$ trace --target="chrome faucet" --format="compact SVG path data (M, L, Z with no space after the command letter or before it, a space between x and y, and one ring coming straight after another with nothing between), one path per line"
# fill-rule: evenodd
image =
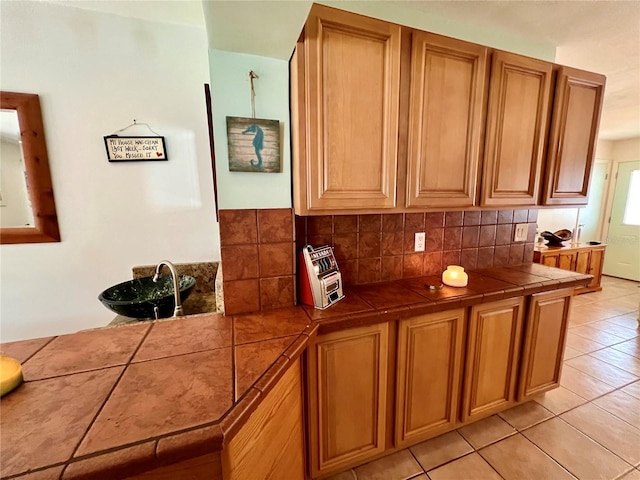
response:
M167 266L171 273L174 285L175 305L173 317L184 316L183 310L181 305L179 283L179 278L176 271L175 266L171 262L167 261L161 261L157 266L153 277L153 281L157 283L163 266Z

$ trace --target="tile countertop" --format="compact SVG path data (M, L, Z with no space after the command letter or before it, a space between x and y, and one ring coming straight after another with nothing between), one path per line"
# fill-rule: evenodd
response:
M534 251L542 252L563 250L580 249L602 247L606 247L608 244L600 242L596 244L582 243L573 243L569 240L570 241L563 242L563 244L559 246L544 244L535 244Z
M431 292L424 284L440 284L440 277L423 277L393 282L355 286L347 289L345 299L323 312L306 306L228 317L217 314L206 314L81 332L74 334L1 344L0 349L23 363L25 383L0 401L0 474L1 478L48 478L57 479L100 478L118 479L221 449L238 430L314 335L369 323L400 319L447 309L588 283L592 277L537 264L527 264L469 272L469 286L462 288L445 287Z

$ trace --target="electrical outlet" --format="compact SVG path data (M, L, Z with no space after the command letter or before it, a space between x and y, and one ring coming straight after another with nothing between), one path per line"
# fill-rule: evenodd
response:
M528 232L528 225L527 223L523 223L521 224L516 224L514 238L514 242L524 242L527 240Z
M417 252L421 252L425 250L425 232L419 232L415 233L415 240L414 251Z

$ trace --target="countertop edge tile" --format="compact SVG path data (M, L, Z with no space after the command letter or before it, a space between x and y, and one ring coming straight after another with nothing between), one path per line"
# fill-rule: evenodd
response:
M411 312L410 307L412 305L417 305L414 303L403 306L395 306L383 309L380 309L378 318L376 323L392 321L401 320L405 319L409 317Z
M220 425L223 437L222 440L222 446L227 445L238 432L249 417L257 408L260 402L261 397L265 395L255 387L251 387L247 392L234 406L221 421Z
M318 321L318 335L320 335L355 327L365 325L380 323L387 320L382 319L382 313L375 311L373 312L365 312L357 314L346 315L330 318L324 320Z
M307 346L309 341L309 337L305 335L300 334L297 339L287 347L283 354L286 357L291 361L296 360L302 353Z
M281 354L276 360L254 384L252 389L255 389L265 395L269 392L281 377L292 362L288 358Z
M156 441L152 440L141 444L127 447L106 453L100 453L74 461L68 464L63 473L62 480L114 480L124 478L157 468L159 466L155 457Z
M199 428L190 431L172 435L158 439L156 450L156 457L161 465L167 465L186 460L217 451L221 450L223 442L223 432L219 423Z
M319 328L319 323L317 322L312 322L306 327L305 328L301 334L306 336L310 338L312 338L316 336Z

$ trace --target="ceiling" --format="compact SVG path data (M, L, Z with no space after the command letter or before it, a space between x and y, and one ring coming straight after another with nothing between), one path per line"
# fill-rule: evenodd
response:
M452 17L479 22L486 26L518 33L524 37L546 41L556 46L556 63L604 74L607 78L603 111L600 126L600 139L620 139L640 136L640 1L564 1L413 1L403 2L418 10L428 9Z
M640 136L640 1L572 0L530 0L526 1L454 0L444 1L410 0L344 2L335 0L323 2L336 6L345 5L386 4L387 8L408 10L417 15L435 15L448 23L459 22L472 26L480 25L484 31L494 29L496 35L556 46L556 63L601 73L608 76L599 138L613 140ZM210 48L288 59L311 4L311 0L264 0L260 1L192 0L106 0L98 1L76 0L47 0L67 5L156 21L182 24L207 28Z

